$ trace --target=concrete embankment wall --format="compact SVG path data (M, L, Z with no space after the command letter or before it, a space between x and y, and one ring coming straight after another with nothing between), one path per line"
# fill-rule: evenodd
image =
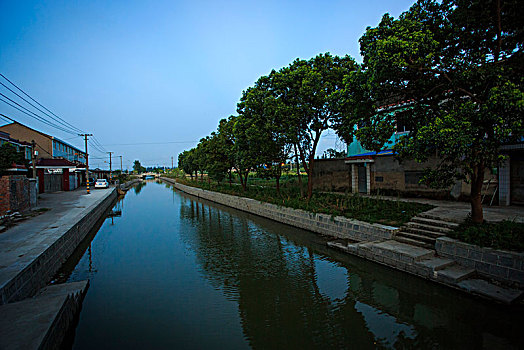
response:
M117 193L116 189L112 189L107 195L81 212L79 216L69 224L49 228L49 230L60 230L64 233L57 239L42 253L34 258L31 263L27 266L19 273L0 288L0 305L24 299L31 296L47 284L56 273L64 262L69 258L79 244L86 236L96 223L113 204L116 201Z
M132 186L142 181L141 179L134 179L120 185L120 189L125 191L129 190Z
M284 207L247 198L224 194L184 185L175 182L175 180L167 178L160 178L163 180L174 185L177 189L194 196L208 200L267 218L286 224L304 229L327 236L355 241L371 241L376 240L391 239L399 228L377 224L373 224L338 216L336 217L326 214L313 213L302 210Z

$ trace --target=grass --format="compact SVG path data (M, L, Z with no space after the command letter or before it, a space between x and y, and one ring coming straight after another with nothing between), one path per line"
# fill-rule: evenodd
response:
M280 195L273 186L249 186L244 192L239 185L220 184L194 181L178 178L180 183L213 191L255 199L261 201L316 213L323 213L335 216L342 216L372 223L379 223L394 226L399 226L407 222L418 213L434 208L430 205L409 202L385 200L350 194L344 194L320 192L316 192L309 201L301 197L296 178L282 183Z
M469 219L447 235L451 237L467 243L474 244L479 246L516 251L520 252L524 251L524 224L506 220L504 221L493 223L488 223L484 222L483 224L474 223Z

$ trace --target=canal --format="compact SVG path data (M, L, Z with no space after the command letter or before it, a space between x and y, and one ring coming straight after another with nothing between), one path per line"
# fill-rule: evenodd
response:
M317 235L209 202L199 200L175 190L168 184L149 181L131 189L116 205L122 216L107 218L92 238L62 272L66 281L90 280L90 287L84 300L76 329L70 340L73 349L228 349L251 348L262 349L413 348L472 349L523 348L522 327L524 320L521 306L511 308L486 302L438 285L326 248L326 239Z

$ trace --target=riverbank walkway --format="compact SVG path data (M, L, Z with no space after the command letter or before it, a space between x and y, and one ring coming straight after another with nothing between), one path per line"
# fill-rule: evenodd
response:
M12 279L33 263L35 259L44 253L55 241L61 237L68 228L77 223L86 210L106 198L115 188L94 190L88 196L84 187L73 191L40 194L38 206L35 210L45 208L49 210L39 215L18 223L4 232L0 234L0 291L4 288ZM9 300L0 300L0 304L5 304Z
M34 349L59 347L71 322L79 309L88 286L88 281L45 286L96 223L104 214L117 197L115 188L94 190L88 195L84 187L73 191L40 194L38 206L32 212L43 212L18 223L0 234L0 349Z
M451 200L439 200L420 198L407 198L388 196L361 195L370 198L397 201L420 203L434 206L436 207L426 212L429 215L439 217L443 220L452 222L461 223L467 218L471 211L471 206L470 202L457 201ZM524 207L520 206L490 206L486 204L483 204L484 221L493 222L497 222L506 220L524 223Z

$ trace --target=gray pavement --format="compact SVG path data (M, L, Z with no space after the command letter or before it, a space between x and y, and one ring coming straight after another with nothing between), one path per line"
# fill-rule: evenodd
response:
M465 202L446 200L437 200L421 198L402 198L386 196L366 196L368 197L389 200L420 203L432 205L436 207L426 213L437 216L446 221L457 222L459 223L465 220L471 211L471 205L469 202ZM486 221L495 222L504 220L508 220L517 222L524 223L524 207L520 206L492 206L484 205L483 208L484 214L484 218Z
M78 282L56 285L45 288L36 296L22 301L0 306L0 349L23 349L58 348L62 342L64 334L72 324L75 315L78 311L88 286L87 280Z
M113 191L113 188L92 190L91 194L87 195L84 187L73 191L40 194L38 208L49 208L50 210L27 220L19 223L0 234L0 289L2 287L29 265L63 234L64 228L73 224L84 214L89 207L99 202Z

